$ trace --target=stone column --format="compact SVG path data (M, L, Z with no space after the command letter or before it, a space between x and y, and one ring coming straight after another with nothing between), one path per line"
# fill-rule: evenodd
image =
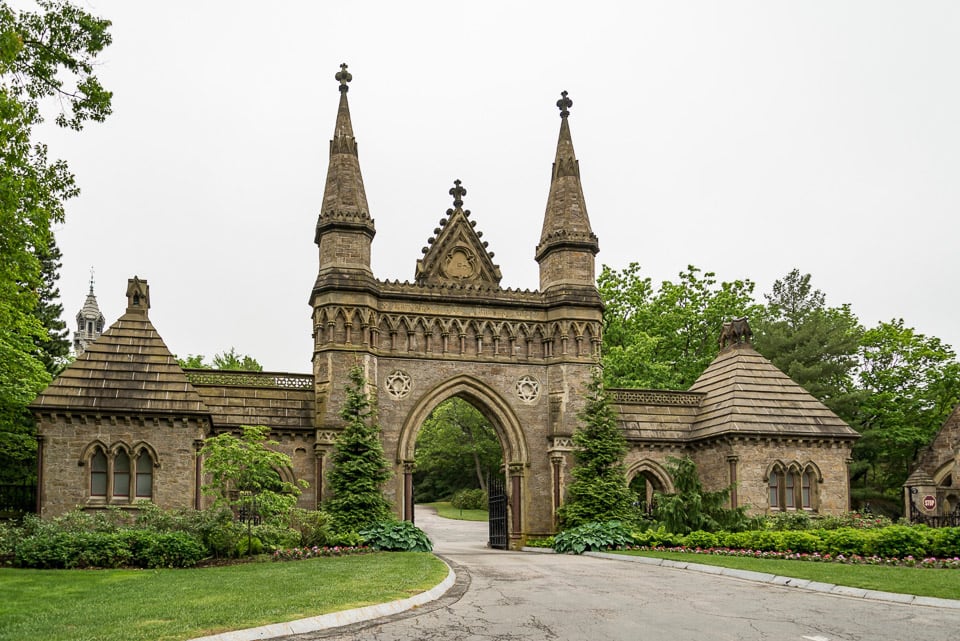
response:
M403 461L403 519L415 524L413 485L413 474L415 466L414 461Z
M509 545L510 549L519 549L522 545L523 538L521 504L522 506L522 487L523 465L519 463L511 463L508 468L510 485L510 512Z

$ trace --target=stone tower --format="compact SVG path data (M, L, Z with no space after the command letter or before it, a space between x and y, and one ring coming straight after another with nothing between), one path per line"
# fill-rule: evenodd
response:
M105 319L100 310L94 292L94 281L91 273L89 292L83 305L76 317L77 328L74 334L73 347L77 356L83 354L89 344L98 338L104 330Z

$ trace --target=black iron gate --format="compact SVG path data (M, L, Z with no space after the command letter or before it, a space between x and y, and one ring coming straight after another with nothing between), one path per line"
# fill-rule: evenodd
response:
M499 549L507 549L508 542L507 521L507 497L504 479L498 476L488 479L489 537L489 547Z

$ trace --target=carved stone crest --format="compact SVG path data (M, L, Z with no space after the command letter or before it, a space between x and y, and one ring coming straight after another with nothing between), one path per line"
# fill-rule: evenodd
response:
M521 401L528 403L533 403L540 397L540 383L535 377L528 375L524 375L517 380L516 387L516 392Z
M396 370L388 375L385 380L385 388L389 396L397 400L404 398L410 393L412 385L412 379L408 374L401 370Z

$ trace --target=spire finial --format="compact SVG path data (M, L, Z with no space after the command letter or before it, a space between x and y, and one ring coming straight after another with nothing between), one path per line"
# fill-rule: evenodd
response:
M463 202L462 198L467 194L467 190L461 186L461 181L457 178L454 182L454 187L449 190L449 194L454 197L453 205L458 208L463 206Z
M94 294L94 268L95 267L91 266L90 271L90 280L89 284L90 288L89 294L92 295Z
M564 90L561 93L561 99L557 101L556 105L560 110L561 118L565 118L569 116L569 109L573 104L572 100L568 96L568 92Z
M348 82L352 81L352 75L347 70L347 64L345 63L340 64L341 71L335 74L335 79L340 82L339 91L345 93L349 90Z

